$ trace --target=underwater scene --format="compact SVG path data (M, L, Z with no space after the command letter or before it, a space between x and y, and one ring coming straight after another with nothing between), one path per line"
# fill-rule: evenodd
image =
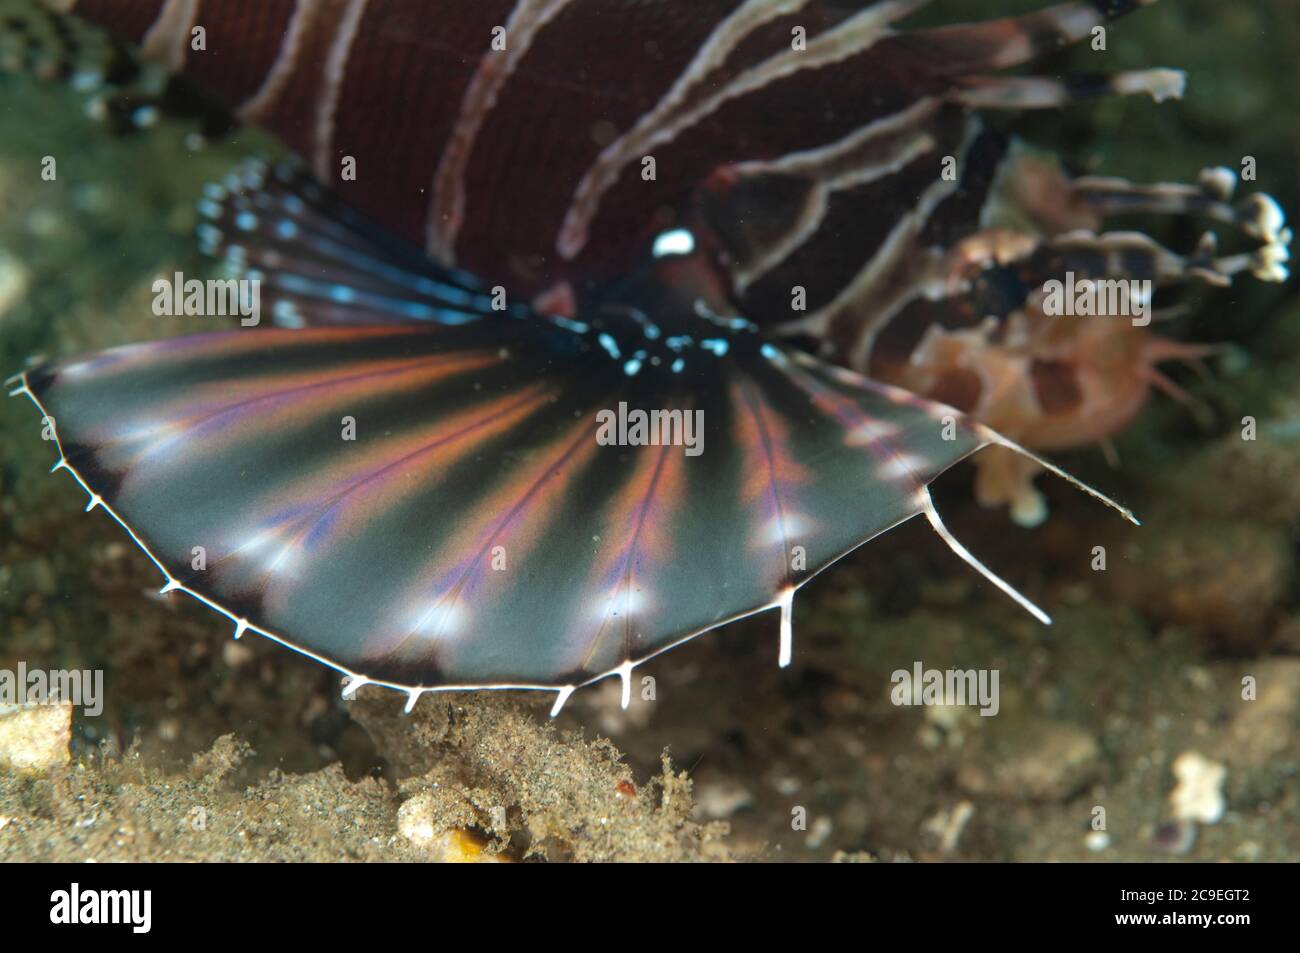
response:
M1291 0L657 0L0 0L0 421L0 861L889 862L1295 862L1300 850L1300 301L1287 267L1292 225L1300 216L1300 7Z

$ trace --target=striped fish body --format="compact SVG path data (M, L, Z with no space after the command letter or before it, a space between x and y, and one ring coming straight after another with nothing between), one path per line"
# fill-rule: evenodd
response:
M1007 21L909 32L898 26L927 0L891 0L847 8L817 0L727 0L705 3L647 3L624 0L481 0L438 4L408 0L269 0L258 2L79 0L69 6L139 44L144 53L218 94L238 116L276 131L345 202L446 265L457 265L527 296L570 284L579 302L590 282L624 272L644 254L655 234L688 220L718 230L738 301L761 325L789 322L791 286L807 288L807 324L833 324L867 297L845 292L868 271L885 287L902 260L927 244L952 245L973 232L1004 149L992 136L981 140L964 104L977 95L992 96L980 77L1081 37L1136 3L1070 3ZM1170 77L1161 72L1131 81L1132 90L1163 91ZM924 241L909 240L901 225L930 230Z

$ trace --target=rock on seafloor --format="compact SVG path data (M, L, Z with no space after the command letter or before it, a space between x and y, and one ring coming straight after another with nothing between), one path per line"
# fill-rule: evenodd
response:
M1169 797L1170 809L1176 820L1212 824L1217 823L1223 816L1226 806L1223 788L1227 773L1226 767L1194 751L1186 751L1176 758L1171 767L1177 782Z
M1100 750L1097 742L1090 734L1070 724L1031 717L997 725L987 733L985 756L973 758L958 769L957 785L973 796L988 796L1017 801L1058 802L1065 800L1095 779L1100 769Z
M726 824L692 821L691 782L662 759L662 774L640 783L610 742L560 730L537 717L539 699L496 693L425 698L410 715L403 715L400 700L387 691L362 689L348 705L349 714L361 724L394 772L403 801L398 813L398 829L404 841L424 852L423 859L458 860L488 859L491 854L583 860L725 860L736 855L725 843Z
M472 831L459 827L444 829L440 826L438 806L434 797L428 792L420 792L404 802L398 812L398 828L401 835L415 847L427 852L427 859L437 862L456 863L506 862L509 858L504 854L491 851L489 841Z
M65 701L50 704L0 705L0 768L20 772L44 772L68 763L71 732L72 705Z

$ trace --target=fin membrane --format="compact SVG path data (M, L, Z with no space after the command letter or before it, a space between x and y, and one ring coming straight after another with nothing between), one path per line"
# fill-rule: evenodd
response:
M181 589L231 617L237 633L256 630L354 676L412 691L459 687L569 687L618 672L706 629L767 608L783 609L783 655L789 656L789 606L794 589L862 542L917 514L939 524L926 488L936 475L997 437L954 411L766 341L746 322L657 305L600 309L570 319L540 315L522 306L492 311L476 281L387 248L294 179L254 165L224 187L208 196L213 250L229 252L238 234L240 273L266 282L269 297L292 302L297 329L253 327L129 346L37 368L14 381L55 422L64 467L124 526L162 569L168 589ZM1027 605L961 548L953 549Z

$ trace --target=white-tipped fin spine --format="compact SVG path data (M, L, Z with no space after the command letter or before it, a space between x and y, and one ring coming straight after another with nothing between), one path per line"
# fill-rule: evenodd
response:
M975 424L979 433L988 443L1001 446L1029 459L1047 471L1064 480L1118 512L1122 517L1135 525L1142 525L1131 511L1103 493L1043 458L989 428L979 424Z
M626 710L630 705L632 682L633 663L629 660L624 662L617 670L621 685L621 709Z
M933 528L952 551L1042 623L1047 625L1051 625L1051 619L1044 611L981 562L949 532L939 515L927 488L922 488L918 494L918 504Z
M793 638L793 601L796 589L791 585L783 591L777 603L780 610L780 628L778 662L779 667L784 668L789 666L792 660Z
M556 691L556 699L550 711L550 717L554 718L559 715L567 701L574 691L576 686L563 686Z

